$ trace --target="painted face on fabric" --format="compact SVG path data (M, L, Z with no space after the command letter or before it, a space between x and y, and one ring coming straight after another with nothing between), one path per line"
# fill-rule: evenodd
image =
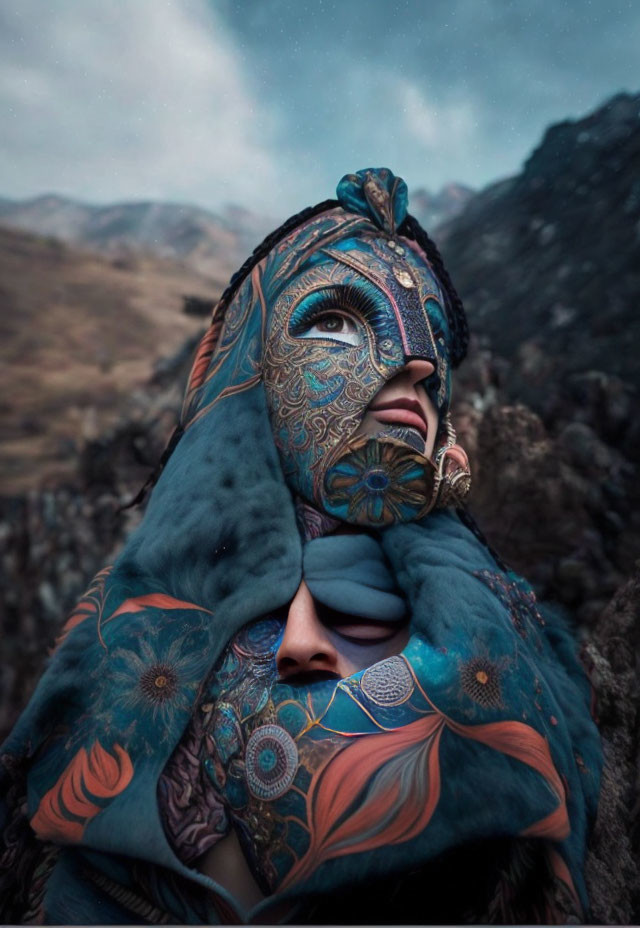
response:
M447 332L440 288L429 268L410 248L381 235L361 234L317 251L286 284L275 301L269 319L263 366L263 374L273 431L288 482L299 495L344 521L375 526L417 518L423 510L433 469L428 459L436 438L438 413L445 413L449 392L449 366L446 348Z
M486 826L488 791L469 789L468 777L491 762L503 799L492 811L499 818L495 833L548 835L549 819L554 818L553 839L565 837L563 787L542 734L520 721L504 721L504 700L520 689L519 675L511 672L515 659L466 658L452 649L436 649L418 634L412 634L405 648L343 678L310 668L303 674L285 660L291 656L282 619L266 618L245 627L232 639L206 689L200 706L205 726L203 765L216 793L221 796L253 877L266 897L288 891L323 894L383 874L404 873L407 867L443 850L443 835L451 845L462 845ZM328 635L346 634L344 628L328 628Z
M401 708L414 688L405 658L397 656L409 637L408 624L378 623L352 617L318 616L307 592L302 588L290 607L288 619L267 618L244 628L229 644L215 677L207 727L205 771L224 800L252 874L266 896L302 881L319 866L312 847L313 822L308 819L307 803L314 793L312 779L358 734L373 734L413 717L413 711ZM365 702L353 711L365 692ZM380 718L374 719L369 701Z

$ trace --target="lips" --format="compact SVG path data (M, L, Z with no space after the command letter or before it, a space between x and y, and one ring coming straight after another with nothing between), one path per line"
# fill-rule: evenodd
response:
M400 398L374 405L369 410L380 423L399 424L416 428L426 440L428 430L426 417L422 408L418 402L408 399Z

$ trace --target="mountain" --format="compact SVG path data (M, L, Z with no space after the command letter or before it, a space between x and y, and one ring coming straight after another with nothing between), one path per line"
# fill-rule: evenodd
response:
M221 285L228 268L238 267L267 234L279 225L282 219L260 215L236 205L228 205L218 214L192 205L155 202L133 202L99 206L52 194L47 194L20 201L0 197L0 225L29 232L39 236L48 236L85 249L112 255L124 255L133 252L180 260L200 273L218 279ZM411 199L412 212L429 229L457 215L473 194L470 188L451 182L434 195L421 188L413 193Z
M157 202L129 202L98 206L53 194L43 195L19 201L0 196L0 224L44 236L49 236L93 250L114 254L127 250L144 251L160 256L181 259L206 274L215 273L217 261L223 258L225 265L239 265L267 233L279 225L282 219L260 215L236 205L226 205L220 214L192 205ZM412 213L429 229L456 216L473 195L473 190L460 184L450 183L434 195L421 187L411 194Z
M147 252L161 257L181 260L203 274L216 277L225 269L239 265L276 222L237 207L226 207L221 216L191 205L151 202L122 203L104 206L97 206L50 194L22 201L0 200L0 224L44 236L50 236L75 245L112 255L128 251Z
M474 195L472 188L456 183L449 183L441 188L438 193L432 194L424 188L419 188L410 192L409 202L411 212L424 227L430 233L434 228L455 217L461 212Z
M640 315L637 311L640 279L640 95L618 94L586 118L563 122L550 127L520 173L471 197L462 213L440 226L436 236L451 275L465 303L473 332L490 343L493 351L514 362L509 381L510 391L545 416L556 401L549 380L569 386L570 377L586 371L601 371L621 379L633 390L640 388L640 366L637 359L640 336Z

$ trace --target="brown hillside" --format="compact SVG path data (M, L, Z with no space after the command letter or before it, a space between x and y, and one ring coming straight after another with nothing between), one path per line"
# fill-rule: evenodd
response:
M204 321L182 314L182 295L194 294L211 299L217 298L232 269L221 268L219 277L205 276L179 262L126 252L111 258L84 252L55 240L0 227L0 415L3 437L0 459L0 479L3 494L13 494L60 482L73 472L75 451L85 439L102 432L129 411L137 387L148 380L157 359L175 353L189 336L201 329Z

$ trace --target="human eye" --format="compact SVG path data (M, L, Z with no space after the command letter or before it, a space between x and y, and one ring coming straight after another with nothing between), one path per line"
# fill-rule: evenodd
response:
M316 607L321 621L329 630L339 637L353 643L363 645L377 644L389 641L398 635L406 626L407 622L393 622L375 621L366 617L357 616L340 612L317 602Z
M359 346L365 343L367 336L367 322L374 308L370 295L361 288L350 285L341 285L315 291L309 294L294 308L289 323L289 334L296 338L310 338L328 340L347 346Z
M359 324L354 317L344 311L328 310L317 315L309 321L307 327L297 332L297 337L304 338L327 338L351 345L359 345L363 342Z

